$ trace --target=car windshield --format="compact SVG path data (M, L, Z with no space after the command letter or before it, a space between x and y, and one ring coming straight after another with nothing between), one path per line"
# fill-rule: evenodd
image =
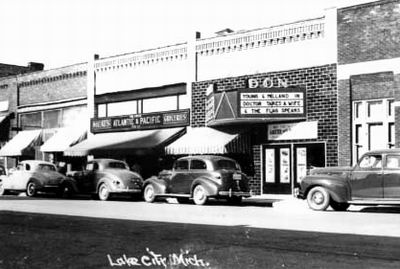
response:
M53 165L43 164L39 164L37 170L46 171L56 171L55 167Z
M216 170L222 169L233 170L239 170L239 168L237 164L233 161L229 160L218 160L216 163Z
M124 163L120 162L110 162L108 165L109 168L122 169L127 169L126 165Z

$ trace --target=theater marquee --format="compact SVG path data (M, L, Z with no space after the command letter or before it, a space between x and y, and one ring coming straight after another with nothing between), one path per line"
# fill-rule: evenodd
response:
M287 117L292 118L302 118L306 116L306 94L305 89L297 88L277 88L273 89L257 88L252 89L243 89L238 92L238 99L239 113L240 117L272 118L283 118Z

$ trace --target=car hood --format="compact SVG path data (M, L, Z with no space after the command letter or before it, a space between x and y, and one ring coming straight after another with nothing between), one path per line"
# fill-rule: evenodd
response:
M347 175L353 168L349 166L337 166L339 167L334 167L316 168L310 170L310 174L313 175L321 174L332 175Z

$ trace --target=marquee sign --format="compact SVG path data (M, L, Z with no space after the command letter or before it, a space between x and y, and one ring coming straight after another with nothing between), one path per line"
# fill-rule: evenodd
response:
M97 118L91 119L91 132L94 133L110 132L123 131L128 131L141 130L152 129L167 128L188 126L190 122L190 115L189 110L180 110L178 111L174 111L154 113L140 114L128 115L112 117L101 118Z
M306 116L306 94L305 89L299 88L274 88L272 89L258 88L252 89L245 89L238 91L238 108L240 117L275 118L289 117L292 118L302 118Z

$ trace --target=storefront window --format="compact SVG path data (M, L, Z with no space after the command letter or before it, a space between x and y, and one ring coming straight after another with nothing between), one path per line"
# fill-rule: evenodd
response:
M178 99L176 95L172 96L169 96L156 98L144 99L143 100L143 113L149 113L163 111L177 110L178 108Z
M137 114L137 100L131 100L133 101L129 101L110 103L108 104L107 111L109 117L123 115Z
M105 104L99 104L97 108L98 108L98 115L99 119L101 117L106 117L107 115L107 111L106 109L107 105Z
M38 129L42 127L42 117L41 112L34 112L36 113L31 113L21 114L20 117L20 125L23 130L36 129Z
M352 131L353 135L352 139L353 149L353 163L357 162L358 158L364 153L370 150L389 148L394 146L394 110L393 106L394 102L393 99L382 99L378 100L374 100L358 101L353 103L353 124Z

